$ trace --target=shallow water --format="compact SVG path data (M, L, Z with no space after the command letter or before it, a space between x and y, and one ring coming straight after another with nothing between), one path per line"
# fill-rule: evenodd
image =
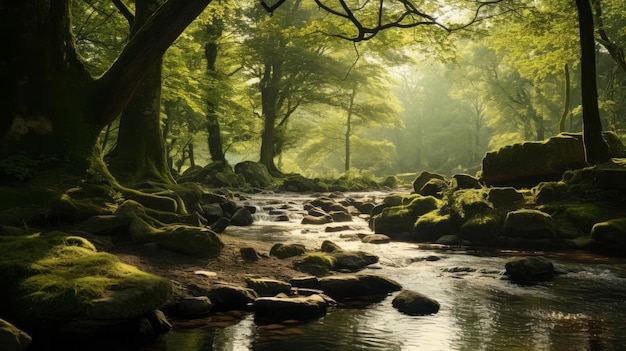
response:
M292 194L268 195L253 195L248 202L260 209L255 224L250 227L229 227L224 234L266 240L272 242L300 242L310 249L318 249L323 240L331 240L348 250L358 249L378 255L381 261L363 272L383 275L399 282L406 289L415 290L439 301L441 308L437 314L428 316L408 316L400 313L391 306L393 296L361 308L331 308L326 316L316 321L300 325L259 327L254 324L252 314L225 325L207 321L203 327L186 328L180 324L153 344L140 349L165 351L252 350L347 350L462 350L626 350L626 303L626 260L586 254L533 253L509 251L483 251L426 246L410 243L364 244L354 238L355 233L370 233L365 220L358 218L349 223L351 230L331 233L324 232L325 226L300 225L302 202L313 197ZM541 254L550 258L561 273L551 281L531 286L521 286L508 281L503 274L505 261L513 255ZM286 204L290 207L289 222L274 222L268 210ZM383 193L347 194L382 199ZM432 255L439 260L425 260Z

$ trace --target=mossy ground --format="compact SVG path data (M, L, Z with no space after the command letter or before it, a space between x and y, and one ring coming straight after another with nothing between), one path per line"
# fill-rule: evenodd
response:
M135 316L155 308L165 302L172 289L169 281L121 262L115 255L96 251L94 246L88 240L61 232L49 232L16 237L0 236L0 278L6 288L4 292L3 301L11 303L1 305L3 311L17 320L26 323L49 321L62 321L71 318L89 316L93 303L108 296L111 291L120 291L131 289L147 292L138 295L137 299L119 312L121 316Z

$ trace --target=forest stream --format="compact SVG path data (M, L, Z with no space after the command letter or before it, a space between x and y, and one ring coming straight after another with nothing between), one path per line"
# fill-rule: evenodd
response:
M350 229L337 232L325 232L326 225L301 225L303 202L313 199L312 195L284 194L252 194L244 204L256 206L255 223L248 227L231 226L221 235L276 243L291 242L304 244L308 248L318 248L323 240L331 240L346 250L362 250L379 256L379 262L366 268L362 273L375 273L395 280L405 288L418 291L438 301L441 307L438 313L425 316L410 316L402 314L392 307L392 295L381 301L358 307L331 308L323 318L305 324L257 326L251 314L243 314L234 319L231 315L221 322L214 317L196 321L172 320L174 328L153 343L137 349L142 351L273 350L514 350L622 350L626 344L626 329L623 319L626 314L626 259L608 257L586 253L529 252L505 250L478 250L474 248L436 246L399 242L375 245L362 243L356 233L370 233L366 219L355 217L353 222L348 222ZM541 255L551 260L559 274L549 281L532 285L517 285L506 278L504 264L512 256ZM289 221L277 221L267 210L287 204ZM383 198L386 193L352 193L345 196Z

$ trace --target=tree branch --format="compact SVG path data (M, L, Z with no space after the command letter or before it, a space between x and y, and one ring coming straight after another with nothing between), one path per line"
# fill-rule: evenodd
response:
M94 107L91 113L94 123L104 126L116 119L131 99L134 92L144 75L162 56L169 47L190 23L204 10L211 0L169 0L162 5L132 37L117 59L105 74L97 80L96 87Z

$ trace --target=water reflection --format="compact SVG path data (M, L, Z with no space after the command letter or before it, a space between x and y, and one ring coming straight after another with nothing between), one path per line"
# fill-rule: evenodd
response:
M322 226L305 232L296 219L286 222L274 223L268 222L246 228L229 228L225 235L248 236L273 242L299 242L310 248L317 248L322 240L333 240L345 249L368 251L381 257L376 270L367 272L384 275L401 283L404 288L418 291L441 302L440 312L431 316L405 316L391 306L392 296L363 308L333 308L324 318L307 324L288 326L255 326L252 316L244 316L237 324L225 326L206 325L190 329L176 328L146 350L172 351L241 350L263 351L268 350L346 350L436 351L565 350L594 350L612 351L623 350L626 343L626 327L623 320L626 315L626 261L587 254L552 254L551 258L564 273L551 281L532 286L519 286L505 279L502 273L508 256L534 253L426 249L415 244L395 242L383 245L364 244L359 241L342 239L342 233L325 233ZM367 231L367 222L357 221L351 224L355 231ZM288 198L296 204L300 199Z

